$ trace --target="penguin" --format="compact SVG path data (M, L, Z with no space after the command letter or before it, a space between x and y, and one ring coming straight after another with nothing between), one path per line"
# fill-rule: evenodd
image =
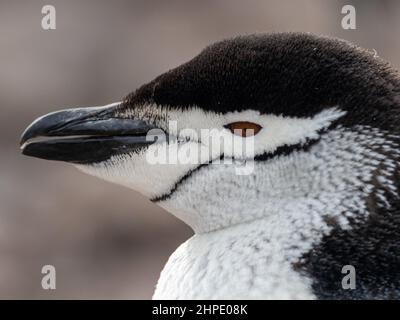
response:
M37 119L21 135L21 152L28 156L71 163L84 172L136 190L189 225L195 233L171 255L162 271L154 293L153 299L400 299L400 202L399 198L400 124L400 80L398 72L374 53L344 40L305 33L273 33L239 36L212 44L191 60L161 75L131 93L119 102L102 107L74 108L53 112ZM162 162L156 155L173 150L207 151L184 162L166 156ZM199 131L215 130L228 142L214 146ZM245 153L232 147L243 146L249 141L253 152ZM245 166L252 170L243 172Z

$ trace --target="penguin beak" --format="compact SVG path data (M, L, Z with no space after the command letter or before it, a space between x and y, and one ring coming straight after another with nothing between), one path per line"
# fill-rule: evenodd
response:
M148 135L149 131L156 128L145 121L137 119L129 119L118 117L117 112L119 103L103 107L79 108L62 110L45 115L35 120L23 133L20 142L21 150L24 155L50 160L64 161L75 163L86 164L104 161L115 155L131 152L135 152L157 141L157 136Z

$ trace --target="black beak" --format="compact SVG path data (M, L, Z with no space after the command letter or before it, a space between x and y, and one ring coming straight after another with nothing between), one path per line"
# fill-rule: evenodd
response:
M152 144L157 140L157 136L147 134L156 127L142 120L125 119L117 116L118 103L105 107L81 108L62 110L42 116L33 122L23 133L20 142L22 153L26 155L49 160L55 160L76 163L91 163L105 161L114 155L132 152Z

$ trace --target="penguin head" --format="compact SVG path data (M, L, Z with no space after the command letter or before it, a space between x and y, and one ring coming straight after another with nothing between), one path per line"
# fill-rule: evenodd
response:
M394 71L371 52L361 49L345 41L299 33L243 36L213 44L187 63L165 73L130 94L120 102L101 107L67 109L46 115L34 121L24 132L21 140L22 152L27 155L45 159L70 162L85 172L137 190L186 222L197 232L204 232L276 214L290 204L303 205L302 199L318 201L330 194L362 189L367 192L371 173L376 166L364 159L379 161L380 152L372 150L367 144L385 132L392 133L398 128L397 116L393 109L399 94L398 78ZM371 170L360 169L362 163Z

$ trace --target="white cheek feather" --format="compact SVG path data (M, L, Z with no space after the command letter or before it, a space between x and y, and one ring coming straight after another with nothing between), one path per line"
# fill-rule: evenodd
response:
M185 164L181 163L149 163L148 154L159 153L161 154L170 150L173 156L175 153L176 144L169 144L163 143L151 145L144 152L123 154L113 156L107 161L89 165L74 165L79 169L88 174L99 177L107 181L119 184L135 190L150 198L154 198L168 190L172 189L177 180L188 172L198 167L199 163L194 161ZM199 145L198 143L185 144L186 148L197 150ZM204 158L200 161L208 162L209 159ZM204 152L199 154L208 155Z

